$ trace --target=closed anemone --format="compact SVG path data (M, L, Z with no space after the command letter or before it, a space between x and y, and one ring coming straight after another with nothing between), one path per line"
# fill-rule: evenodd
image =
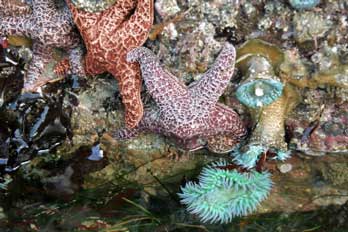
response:
M237 88L236 95L239 101L245 105L251 108L258 108L269 105L276 100L282 95L283 88L283 84L279 80L279 78L275 76L272 64L270 62L266 57L260 56L252 56L249 61L247 65L248 69L243 79L242 84Z
M260 202L265 199L268 195L272 186L272 182L269 173L265 171L260 173L253 170L249 172L241 173L236 170L225 170L218 167L229 165L225 162L219 162L205 168L203 170L199 177L199 183L188 182L179 194L182 203L186 205L189 212L195 214L200 218L202 222L217 223L229 223L234 218L238 216L245 216L255 211Z
M252 81L245 83L238 87L237 92L236 90L236 95L239 101L245 105L252 108L257 108L269 105L276 100L282 95L283 88L283 84L279 81L270 79L257 79Z

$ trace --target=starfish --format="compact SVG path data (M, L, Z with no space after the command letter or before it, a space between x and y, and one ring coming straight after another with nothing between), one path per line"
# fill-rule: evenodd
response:
M74 20L84 40L87 50L87 54L85 58L86 72L92 75L100 74L104 72L110 72L118 81L123 104L125 105L125 120L127 127L132 128L138 124L143 115L143 105L141 99L141 78L139 65L136 63L127 63L126 56L129 51L144 44L147 38L153 23L153 15L154 13L153 0L117 0L115 4L108 8L102 11L93 13L77 9L70 0L66 0L73 15Z
M141 67L141 71L148 91L157 104L157 107L145 111L144 116L138 127L132 129L126 128L118 131L116 137L120 139L127 139L135 136L140 132L145 131L149 131L158 133L175 138L184 149L192 151L208 145L208 149L220 153L224 153L230 151L246 134L246 130L239 116L236 112L224 105L218 102L219 97L222 95L232 76L234 68L235 58L235 50L232 44L226 43L223 48L212 67L198 80L187 86L182 83L173 75L166 70L162 68L156 56L148 49L144 47L137 48L128 53L127 60L131 62L139 61ZM220 142L224 143L225 146L221 146ZM219 148L224 147L223 151Z
M66 50L69 54L69 58L71 62L71 72L76 75L83 76L85 75L83 67L81 64L82 51L79 47L81 41L78 34L75 30L69 9L67 7L59 8L55 5L55 0L32 0L32 8L30 14L25 6L17 7L12 4L13 8L26 13L22 15L6 11L2 14L7 16L1 18L0 25L0 36L24 36L32 39L33 43L32 47L33 53L31 62L29 64L28 70L25 77L24 86L24 91L36 91L41 86L50 81L52 77L45 76L45 69L52 60L53 50L55 48L61 48ZM12 2L16 2L15 0L11 0Z
M30 6L24 3L23 0L0 0L0 15L3 16L12 16L24 14L27 14L31 12L31 10Z

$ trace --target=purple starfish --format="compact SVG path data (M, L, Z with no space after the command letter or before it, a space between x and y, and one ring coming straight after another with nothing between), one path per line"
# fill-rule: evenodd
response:
M218 99L222 95L232 76L234 68L235 58L235 49L231 44L226 43L214 64L199 80L187 86L182 83L173 75L166 70L162 68L156 56L148 49L144 47L137 48L128 53L127 60L131 62L139 61L143 77L148 91L159 107L146 110L143 118L138 127L131 129L123 129L119 131L116 136L121 139L131 138L143 131L149 131L163 134L176 139L184 149L192 151L207 146L212 152L224 153L230 151L240 140L246 134L246 130L241 120L236 112L222 104L218 103Z
M66 6L58 8L55 4L55 0L32 0L32 8L31 13L22 14L16 14L9 12L0 12L0 15L6 15L5 17L1 17L0 26L0 36L8 36L12 35L19 36L23 36L31 38L33 42L33 57L29 65L24 84L24 91L36 91L37 88L47 83L52 77L44 75L46 67L52 59L53 48L62 48L69 52L69 58L72 64L72 68L71 73L81 76L85 75L83 67L81 64L82 60L82 50L78 47L80 43L80 39L77 32L75 30L72 18L68 8ZM0 10L5 11L1 7Z
M27 14L31 12L31 10L30 6L24 3L24 0L0 0L0 16L12 16L24 14Z

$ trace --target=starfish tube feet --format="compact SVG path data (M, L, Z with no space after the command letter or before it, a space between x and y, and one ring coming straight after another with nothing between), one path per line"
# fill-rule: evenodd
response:
M68 59L70 64L70 70L71 75L76 75L82 78L84 78L86 77L86 73L84 68L83 53L83 49L79 46L69 50L69 55Z
M113 5L116 1L117 0L101 0L103 1L95 0L72 0L73 5L79 9L89 12L93 13L102 11L108 8Z
M239 140L237 139L232 135L215 135L217 136L213 136L207 139L207 149L212 152L220 154L224 154L232 151L236 145L237 144L239 143Z

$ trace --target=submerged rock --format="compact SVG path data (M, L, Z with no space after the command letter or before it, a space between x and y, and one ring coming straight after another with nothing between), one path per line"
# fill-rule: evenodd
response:
M320 109L316 109L317 113L319 113L318 117L314 118L303 117L302 112L306 109L304 105L296 109L294 114L287 120L287 125L290 130L290 132L293 136L290 142L291 146L295 149L310 155L318 156L322 155L335 153L336 154L348 154L348 135L347 133L348 129L346 123L348 119L348 102L344 102L340 104L334 104L334 103L326 105L322 112L320 114Z
M340 186L348 190L347 186L348 182L348 163L342 162L344 163L329 163L323 164L320 168L323 178L330 183L336 186Z

